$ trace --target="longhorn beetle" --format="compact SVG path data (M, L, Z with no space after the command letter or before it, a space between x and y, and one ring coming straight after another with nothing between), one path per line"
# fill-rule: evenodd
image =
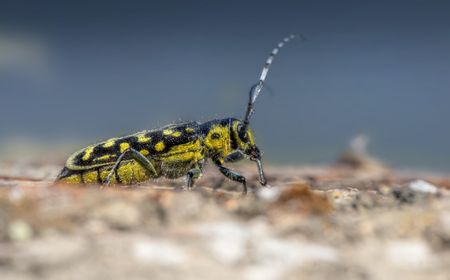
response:
M125 184L132 184L163 176L169 178L187 177L187 188L191 189L196 179L200 177L206 160L211 159L224 176L243 185L243 194L247 193L246 178L238 173L225 167L223 163L236 161L247 158L256 163L259 174L259 181L263 187L267 183L263 169L261 153L255 142L249 123L254 110L253 106L264 85L267 74L274 58L282 47L295 36L291 35L282 40L272 51L265 63L258 82L251 87L244 120L232 118L216 119L204 123L194 122L188 122L168 125L159 129L142 131L128 136L113 138L85 148L71 155L56 180L71 183L95 183L109 185L114 183Z

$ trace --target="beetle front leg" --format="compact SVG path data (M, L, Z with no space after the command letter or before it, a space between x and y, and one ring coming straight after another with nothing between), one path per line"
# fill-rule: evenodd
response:
M243 190L242 194L246 196L247 192L246 178L240 174L234 171L223 166L221 162L218 160L216 160L214 161L219 170L224 176L233 181L238 182L243 184Z
M245 158L245 156L242 152L238 150L230 154L225 158L225 162L236 162L241 160Z

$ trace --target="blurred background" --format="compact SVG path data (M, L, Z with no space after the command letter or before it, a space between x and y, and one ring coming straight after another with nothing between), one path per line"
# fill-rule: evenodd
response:
M76 149L104 139L160 126L179 120L206 120L231 116L243 117L249 87L256 82L266 57L279 40L290 33L303 33L307 41L295 41L285 47L276 58L267 80L269 86L258 99L252 125L267 162L273 164L310 164L331 162L346 147L350 138L363 133L371 139L370 151L393 166L448 171L450 167L450 132L448 128L450 96L450 35L450 2L437 0L377 1L207 1L16 1L1 2L0 16L0 158L28 156L32 151L45 158L53 148L66 157Z

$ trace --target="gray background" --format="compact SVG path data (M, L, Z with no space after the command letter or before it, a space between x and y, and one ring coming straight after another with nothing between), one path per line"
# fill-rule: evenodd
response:
M371 138L370 151L393 165L448 170L450 165L449 95L450 1L274 1L121 1L0 1L0 143L22 138L49 143L78 142L82 146L101 139L160 126L179 119L200 121L228 116L241 117L244 113L248 90L258 77L267 54L282 37L291 33L302 33L308 38L307 42L295 41L284 48L276 59L267 80L273 92L265 91L257 101L253 124L257 140L271 163L306 163L329 162L346 146L349 139L362 132Z

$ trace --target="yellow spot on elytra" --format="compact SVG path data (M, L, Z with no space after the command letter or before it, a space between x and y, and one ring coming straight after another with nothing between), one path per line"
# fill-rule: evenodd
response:
M162 131L163 135L168 136L178 137L181 136L181 132L172 130L173 129L166 129Z
M160 152L160 151L164 150L165 146L165 144L161 141L159 142L155 145L155 150Z
M104 155L100 157L94 159L94 161L102 161L110 159L110 158L114 156L112 155Z
M173 130L169 129L165 129L164 131L163 129L163 135L167 135L165 136L173 134Z
M130 148L130 147L129 143L123 142L125 143L121 143L120 146L120 152L123 153Z
M190 133L194 132L194 129L190 127L186 127L185 130L186 132Z
M145 156L149 155L149 151L145 149L141 149L143 150L140 150L140 153Z
M117 141L113 138L108 140L107 140L103 146L104 148L108 148L114 146L116 142Z
M86 161L89 160L89 159L91 156L93 152L94 148L95 147L90 147L86 148L86 149L82 158L82 160Z
M136 136L138 137L137 141L140 143L146 143L151 141L151 138L146 136L147 135L142 134L144 135L140 135Z

